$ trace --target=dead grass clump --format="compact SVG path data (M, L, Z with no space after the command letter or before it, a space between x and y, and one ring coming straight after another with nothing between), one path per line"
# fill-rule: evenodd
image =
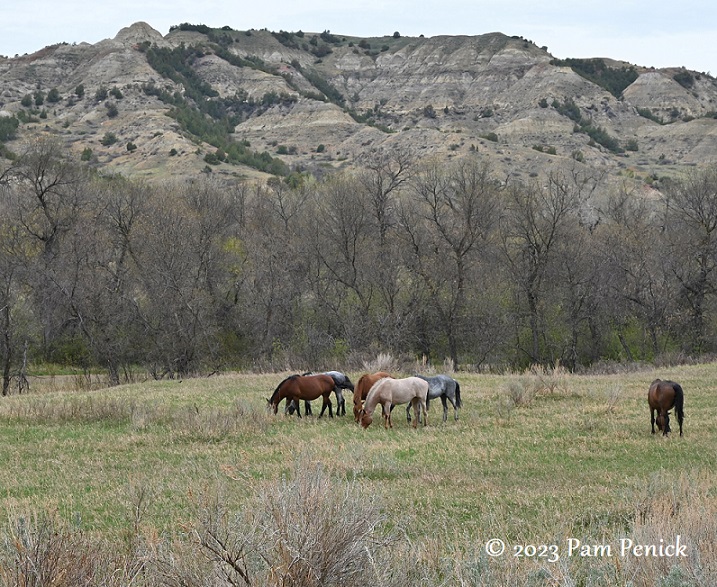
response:
M652 480L637 504L635 522L628 537L639 545L673 544L677 536L686 548L687 557L626 557L621 570L625 578L630 577L636 587L645 587L655 585L709 587L717 585L717 498L714 491L714 480L705 475L699 477L683 474L678 477L671 476L666 470Z
M537 390L534 379L526 377L512 379L507 383L508 391L508 397L512 402L513 406L521 406L530 405L533 401L537 393Z
M295 466L294 475L263 486L241 511L230 512L225 506L225 500L217 495L203 498L196 524L191 531L194 542L214 569L212 574L233 585L249 585L311 587L352 586L375 584L374 571L383 573L385 561L379 550L388 543L379 528L386 521L372 499L362 493L358 483L334 481L321 464L300 459ZM175 578L171 585L214 585L197 579L205 575L195 557L170 556L163 561L164 573Z
M617 406L621 399L623 394L623 389L621 385L615 384L608 389L606 394L607 400L606 412L610 414L615 413Z
M391 354L385 353L379 353L376 358L370 361L364 361L363 366L366 371L373 373L380 371L384 371L392 373L397 371L397 362Z
M537 394L546 393L567 393L569 390L568 378L569 379L568 371L557 360L554 366L545 366L536 364L531 366L527 373L533 379L533 383Z
M94 538L76 530L69 529L50 513L28 517L19 516L12 519L7 530L0 543L0 587L74 587L81 585L123 586L133 584L144 568L144 564L140 557L126 556L116 552Z

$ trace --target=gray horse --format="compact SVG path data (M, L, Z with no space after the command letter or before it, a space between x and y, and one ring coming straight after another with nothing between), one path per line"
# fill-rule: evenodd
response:
M462 405L460 394L460 386L458 382L447 375L440 374L435 376L429 377L418 375L416 376L428 382L429 387L426 404L428 406L431 399L440 398L443 406L443 422L447 422L447 403L449 400L454 409L454 420L458 421L458 410ZM411 423L410 404L407 410L407 421Z
M321 373L331 377L334 381L335 386L334 389L337 401L337 408L336 412L337 416L345 415L345 399L342 390L347 389L354 391L354 385L348 376L341 372L335 371L329 371ZM297 400L292 400L291 402L287 402L286 411L289 414L293 414L299 407ZM311 405L309 401L305 401L305 415L312 415ZM313 373L309 372L303 375L309 375Z

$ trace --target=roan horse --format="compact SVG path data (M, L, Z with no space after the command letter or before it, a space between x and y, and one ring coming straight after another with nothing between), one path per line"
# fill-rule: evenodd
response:
M334 390L336 397L337 403L336 416L344 416L346 412L345 405L345 399L342 390L347 389L354 391L354 386L349 377L344 373L336 371L328 371L321 374L332 376L335 385ZM286 413L293 414L295 410L299 410L299 402L292 400L286 404ZM312 415L312 410L311 405L309 401L305 399L305 415ZM302 374L305 376L314 374L310 372Z
M428 382L429 386L428 394L426 400L427 409L431 399L440 398L443 406L443 422L447 422L447 415L448 411L447 404L449 400L454 409L454 420L458 421L458 410L462 405L460 393L460 386L458 382L447 375L440 374L435 376L427 377L419 375L416 376ZM410 404L406 409L407 421L411 423Z
M353 409L355 422L359 422L360 417L360 413L363 407L363 404L372 386L379 380L383 378L390 378L391 376L388 372L380 371L372 374L365 374L360 377L354 389L353 398L354 407Z
M426 399L428 392L428 383L423 379L416 377L409 377L404 379L382 378L371 387L363 407L360 413L360 421L363 428L367 428L371 423L376 406L380 403L383 408L384 428L392 428L391 413L391 406L409 402L413 405L415 417L412 427L416 428L423 411L423 426L427 425Z
M283 380L277 387L270 398L267 400L269 408L276 414L278 410L278 405L282 400L286 398L288 403L294 400L298 401L303 400L311 401L321 396L323 400L322 408L319 417L323 416L324 411L328 406L329 412L329 416L333 418L333 411L330 396L334 389L334 381L332 377L323 374L306 376L300 375L292 375ZM301 417L299 410L296 411L299 418Z
M667 436L671 430L669 423L669 410L674 407L679 425L680 433L681 438L683 435L683 425L684 413L683 409L684 399L683 389L678 383L657 379L652 382L648 391L648 403L650 408L651 418L652 434L655 434L655 422L659 430L663 432L663 436ZM654 416L657 411L657 417Z

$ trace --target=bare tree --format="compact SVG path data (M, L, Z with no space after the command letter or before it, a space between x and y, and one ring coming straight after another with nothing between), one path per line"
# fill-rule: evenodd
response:
M672 269L681 289L681 299L690 316L687 335L690 351L698 353L713 348L708 345L706 333L706 314L711 311L717 289L716 275L717 261L717 164L703 170L695 171L668 185L667 194L667 208L665 220L666 236L671 242L676 261Z
M459 346L458 329L465 319L466 294L472 269L479 251L486 247L497 218L498 206L498 186L492 178L487 164L474 160L465 160L447 168L437 163L429 164L417 174L412 185L411 197L402 214L404 232L410 248L410 267L420 277L428 294L431 306L439 314L441 327L447 339L450 357L457 367L459 360Z
M661 202L655 203L625 186L621 187L610 196L604 211L604 223L599 233L600 253L606 265L606 271L602 274L610 295L604 301L604 312L609 315L613 330L619 340L626 358L630 361L659 354L662 349L662 342L667 334L670 317L674 307L676 291L669 273L669 243L665 236L662 214L660 210ZM639 350L628 338L627 334L637 323L645 333L645 342Z
M579 176L558 172L551 172L543 182L537 180L529 184L514 184L506 191L507 197L504 213L500 221L500 228L503 256L519 297L524 301L531 337L527 347L518 339L518 346L527 356L530 361L542 362L555 357L548 357L543 350L547 344L545 318L543 314L543 304L546 294L546 286L552 286L549 272L553 271L560 243L569 236L569 228L579 223L579 213L592 189L592 183L584 181Z
M360 177L369 202L371 211L376 221L378 227L380 243L384 244L388 231L395 222L396 197L402 185L410 179L414 171L415 159L410 150L398 148L387 151L382 150L374 151L362 158L361 162L365 168Z

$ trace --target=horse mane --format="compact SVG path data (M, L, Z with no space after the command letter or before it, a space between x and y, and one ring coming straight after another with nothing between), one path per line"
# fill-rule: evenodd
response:
M373 395L377 395L380 389L385 385L386 381L390 379L385 377L380 379L375 383L371 387L367 395L366 400L364 407L369 404L369 398L372 397L371 392L373 392Z
M294 374L287 377L279 383L269 399L270 402L272 402L278 393L280 389L287 381L296 379L297 378L301 376L298 374Z

